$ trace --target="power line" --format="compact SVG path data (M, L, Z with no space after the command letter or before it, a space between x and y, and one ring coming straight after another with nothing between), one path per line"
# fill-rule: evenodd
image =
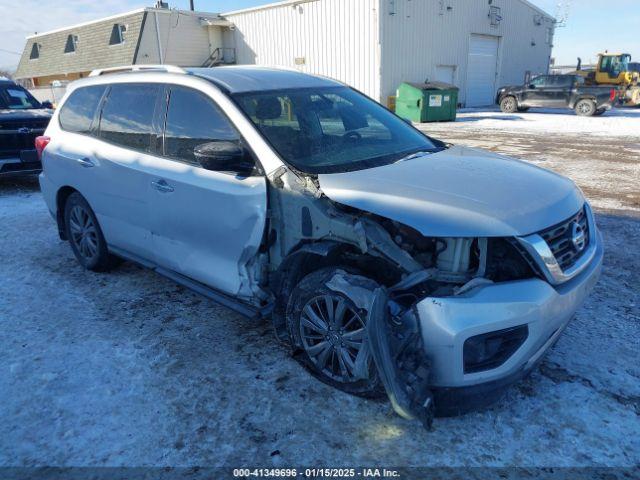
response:
M0 51L7 53L16 55L20 56L23 54L15 52L0 48Z

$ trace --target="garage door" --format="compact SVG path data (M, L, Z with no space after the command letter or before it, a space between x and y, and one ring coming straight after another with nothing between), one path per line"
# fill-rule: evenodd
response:
M498 49L499 41L498 37L479 35L471 35L469 55L468 61L466 106L472 107L492 105L495 101L496 89L496 78L498 59Z

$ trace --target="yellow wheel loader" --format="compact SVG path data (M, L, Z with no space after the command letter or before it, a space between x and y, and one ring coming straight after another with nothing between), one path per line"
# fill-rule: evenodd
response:
M598 85L608 85L617 86L619 90L619 97L626 106L640 106L640 73L631 68L631 55L627 54L613 54L606 52L598 55L598 61L595 70L582 70L581 65L581 59L578 59L578 67L575 73L584 77L587 84Z

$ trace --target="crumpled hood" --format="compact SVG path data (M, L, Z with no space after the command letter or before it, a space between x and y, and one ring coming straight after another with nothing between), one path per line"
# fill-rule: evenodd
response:
M388 218L412 227L424 235L443 237L496 237L529 235L561 222L578 212L585 202L579 189L569 179L521 161L480 150L456 146L444 151L415 158L376 168L345 173L319 175L320 189L333 201Z

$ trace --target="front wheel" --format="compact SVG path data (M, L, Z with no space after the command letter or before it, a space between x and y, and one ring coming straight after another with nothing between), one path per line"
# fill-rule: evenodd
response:
M511 96L507 96L500 101L500 107L502 112L507 113L515 113L518 109L517 101L515 97Z
M66 233L73 252L77 260L85 269L93 271L106 271L114 264L114 258L109 254L106 242L96 217L88 203L79 193L75 192L70 195L66 201L64 217Z
M312 374L325 383L348 393L368 397L378 396L384 391L376 368L369 350L366 324L368 312L358 307L351 299L339 292L330 289L327 285L342 270L335 268L325 268L307 275L293 291L287 306L287 324L291 341L294 349L299 351L297 358Z
M584 99L579 101L575 106L575 111L578 116L593 116L596 112L596 106L594 101L588 99Z

